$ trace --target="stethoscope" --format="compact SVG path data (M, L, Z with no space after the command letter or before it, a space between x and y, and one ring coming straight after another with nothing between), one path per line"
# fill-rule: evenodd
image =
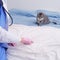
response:
M9 25L10 27L13 23L13 19L9 12L4 8L2 0L0 0L0 4L5 12L9 15L11 22Z

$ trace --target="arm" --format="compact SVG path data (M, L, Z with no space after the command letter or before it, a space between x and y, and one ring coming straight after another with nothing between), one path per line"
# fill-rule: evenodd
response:
M0 43L14 43L21 42L19 40L21 39L18 38L10 32L7 31L1 27L0 28Z

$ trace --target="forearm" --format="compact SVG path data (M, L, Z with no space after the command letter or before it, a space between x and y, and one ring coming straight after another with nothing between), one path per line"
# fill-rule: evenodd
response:
M14 35L10 32L7 31L1 27L0 28L0 43L15 43L19 42L19 38Z

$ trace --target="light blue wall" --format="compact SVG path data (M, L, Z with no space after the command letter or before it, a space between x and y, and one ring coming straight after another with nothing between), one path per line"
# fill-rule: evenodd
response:
M60 0L8 0L8 9L17 8L17 9L21 9L32 10L43 9L52 11L56 11L60 12Z

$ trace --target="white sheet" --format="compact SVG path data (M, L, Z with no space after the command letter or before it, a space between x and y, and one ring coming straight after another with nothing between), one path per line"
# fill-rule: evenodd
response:
M60 60L60 29L55 27L47 26L40 26L42 27L38 26L32 26L18 25L13 25L9 28L9 32L10 30L12 33L18 35L16 36L21 38L22 37L28 37L32 40L33 40L34 43L31 45L24 45L20 43L17 43L17 46L13 47L8 46L10 47L9 48L7 52L8 54L7 53L8 60Z

